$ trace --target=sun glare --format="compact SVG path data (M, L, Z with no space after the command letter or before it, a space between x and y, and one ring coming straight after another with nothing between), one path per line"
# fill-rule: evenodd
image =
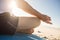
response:
M16 1L14 0L12 0L10 3L9 8L10 6L10 10L11 16L13 14L15 16L19 16L18 12L19 12L18 8L17 7Z
M15 16L19 17L24 16L33 17L33 15L31 15L21 9L17 7L16 0L13 0L10 4L9 6L11 11L10 11L12 16L12 14Z

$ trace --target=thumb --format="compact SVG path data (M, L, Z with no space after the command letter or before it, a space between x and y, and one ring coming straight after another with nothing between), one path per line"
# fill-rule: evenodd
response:
M51 24L53 24L49 21L48 21L45 23Z

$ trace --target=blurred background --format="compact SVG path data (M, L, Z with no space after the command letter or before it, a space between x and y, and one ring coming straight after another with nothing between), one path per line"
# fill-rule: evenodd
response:
M60 0L26 0L31 6L37 10L42 13L50 16L52 20L51 22L54 23L52 25L44 23L45 22L41 22L41 25L39 27L35 28L35 30L34 34L35 34L41 37L45 37L46 38L47 36L47 40L60 40Z
M60 40L60 0L24 0L27 2L35 9L43 14L50 16L52 20L51 22L54 23L52 25L48 24L45 23L41 21L40 27L39 25L36 29L35 27L35 32L32 34L36 34L37 36L46 38L48 40ZM25 16L29 17L32 16L33 18L33 15L31 15L25 12L21 9L17 8L16 4L15 6L13 6L12 7L12 14L13 12L15 16L20 16L18 17ZM12 5L15 5L14 4L15 2L13 0ZM14 2L14 3L13 4L13 2ZM16 14L17 13L19 14Z

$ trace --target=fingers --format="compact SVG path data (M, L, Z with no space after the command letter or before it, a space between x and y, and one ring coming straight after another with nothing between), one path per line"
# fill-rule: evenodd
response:
M45 23L51 24L53 24L49 21L48 21Z
M50 17L46 15L44 15L44 18L47 20L51 21L51 17Z
M42 21L43 21L49 24L53 24L49 21L51 21L51 17L47 16L48 15L43 15Z

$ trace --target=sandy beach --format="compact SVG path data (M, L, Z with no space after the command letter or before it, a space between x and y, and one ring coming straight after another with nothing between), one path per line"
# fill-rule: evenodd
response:
M35 27L35 31L36 32L32 33L38 36L46 39L47 40L60 40L60 29L51 27L42 27L44 26L36 28Z

